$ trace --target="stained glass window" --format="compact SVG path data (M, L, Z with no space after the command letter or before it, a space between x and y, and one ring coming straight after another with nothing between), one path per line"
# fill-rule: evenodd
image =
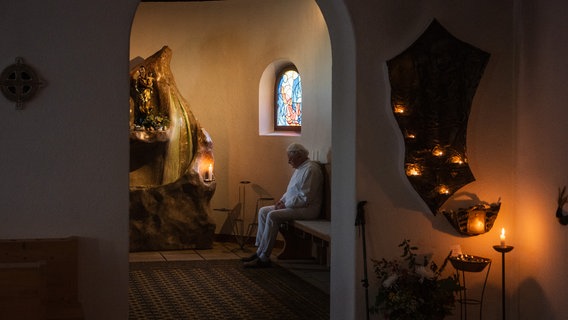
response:
M300 131L302 123L302 93L301 78L296 68L292 66L288 66L279 72L276 79L275 102L275 120L274 127L275 131L283 130Z

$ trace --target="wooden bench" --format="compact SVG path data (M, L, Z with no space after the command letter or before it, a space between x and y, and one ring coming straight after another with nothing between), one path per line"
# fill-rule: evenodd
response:
M322 169L323 177L323 197L321 215L315 220L295 220L289 221L281 225L280 232L284 238L284 247L278 256L278 260L303 260L316 258L317 262L323 265L329 265L330 257L330 252L329 247L331 243L331 201L330 197L331 193L331 164L320 164Z
M45 301L46 291L45 263L35 262L30 262L26 263L0 263L0 319L45 319L46 315L46 305Z
M17 240L0 240L0 319L39 319L58 320L83 319L82 309L78 299L78 240L75 236L70 238Z

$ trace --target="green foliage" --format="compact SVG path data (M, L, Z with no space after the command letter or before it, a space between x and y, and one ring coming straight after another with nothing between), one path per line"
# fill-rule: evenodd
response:
M166 129L170 122L169 118L165 115L153 114L154 113L147 115L142 122L142 126L148 129L159 130L161 130Z
M441 267L426 257L421 263L417 263L417 256L415 252L418 248L410 245L410 240L405 240L399 245L404 253L400 256L406 263L406 267L398 260L389 260L384 259L378 260L372 259L374 270L379 282L379 287L374 304L371 308L372 313L381 313L391 320L419 320L442 319L446 316L452 314L456 299L455 294L460 288L456 274L444 278L440 277L448 262L450 254L449 253Z

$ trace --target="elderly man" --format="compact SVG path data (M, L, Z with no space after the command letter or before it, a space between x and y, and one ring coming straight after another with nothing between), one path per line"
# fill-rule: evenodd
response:
M288 162L295 170L291 178L286 191L279 201L273 205L264 207L259 210L258 217L258 228L255 245L258 247L256 253L249 257L242 259L245 267L270 267L270 256L276 240L280 224L286 221L292 220L313 219L317 218L320 213L322 203L323 187L323 176L319 163L312 161L308 158L308 152L305 147L300 144L292 143L287 149Z

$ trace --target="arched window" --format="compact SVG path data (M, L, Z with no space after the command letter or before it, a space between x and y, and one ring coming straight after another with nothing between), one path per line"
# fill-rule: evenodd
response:
M275 84L274 127L274 131L301 131L302 119L302 91L301 78L295 66L290 65L281 69L277 75Z

